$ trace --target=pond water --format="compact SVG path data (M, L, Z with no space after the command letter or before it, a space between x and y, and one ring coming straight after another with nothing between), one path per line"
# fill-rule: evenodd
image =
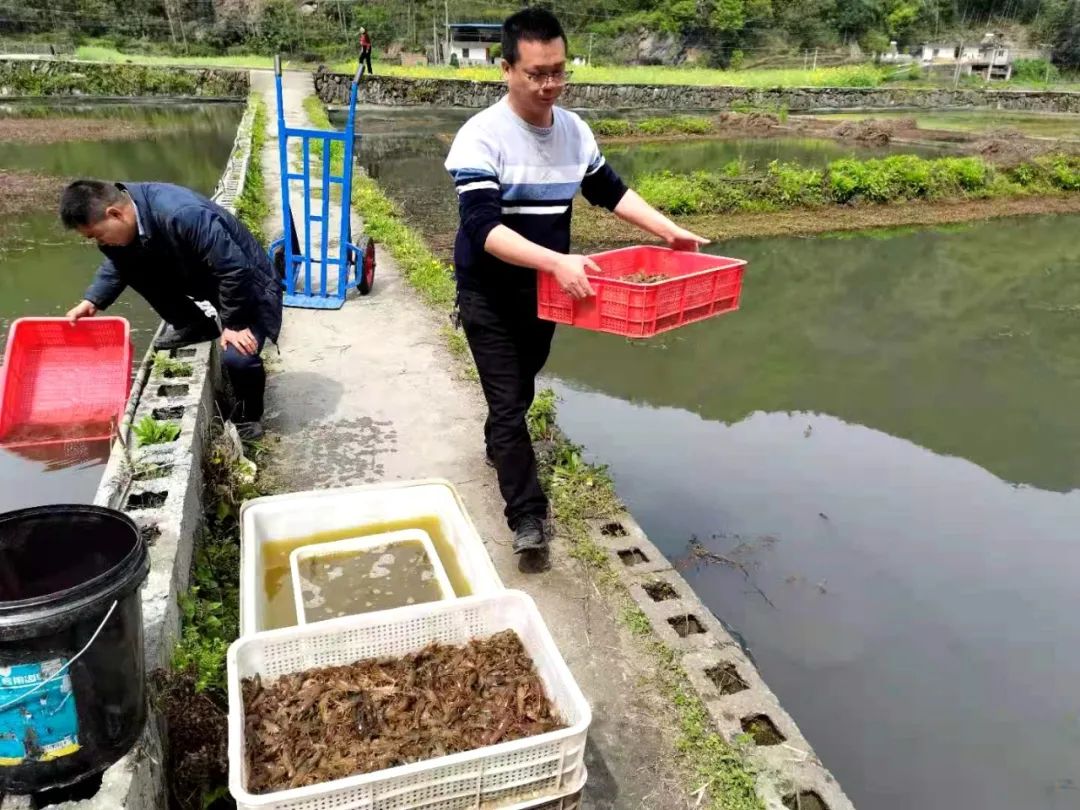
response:
M995 110L952 110L920 111L886 111L825 114L816 116L824 119L851 120L902 118L914 118L921 128L975 132L987 132L998 129L1011 129L1030 136L1060 138L1080 141L1080 115L1027 113Z
M1074 416L1080 381L1080 217L1044 217L888 234L730 241L713 251L750 260L741 311L641 343L561 327L546 372L561 397L560 424L597 460L610 465L620 493L657 546L679 566L710 609L746 644L768 682L857 806L877 810L1061 810L1080 806L1080 635L1075 571L1080 565L1080 421ZM456 220L455 203L441 166L449 135L471 112L361 110L361 159L435 248L448 255ZM827 141L791 139L610 146L604 151L628 180L656 168L689 171L744 157L818 162L865 151ZM745 565L752 582L735 569L686 563L692 539Z
M477 111L473 110L414 108L399 109L360 106L357 111L357 126L362 136L357 156L370 175L377 178L386 192L402 206L408 219L423 230L431 246L440 254L449 255L458 221L456 200L443 165L449 144L460 125ZM736 159L763 166L772 160L793 161L816 166L844 157L877 157L898 152L941 155L940 150L913 147L871 148L820 138L793 138L700 140L696 139L602 146L611 165L630 183L643 174L663 170L686 173L704 169L717 169ZM670 114L670 112L642 110L635 113L635 117ZM613 115L579 111L586 119ZM344 116L339 110L331 119L343 126Z
M225 165L242 112L240 105L134 104L25 105L12 103L0 106L0 118L105 119L151 127L156 130L130 140L70 141L49 144L0 142L0 169L18 169L56 177L57 198L65 180L84 176L122 180L158 180L183 184L205 193L212 192ZM101 258L97 248L60 227L54 207L26 210L0 224L0 254L5 268L0 277L0 349L12 320L25 315L61 315L79 300ZM93 497L108 450L107 442L62 445L18 450L0 450L0 510L47 503L88 501ZM126 291L108 313L126 317L131 323L137 358L146 349L159 320L138 296Z
M750 260L741 311L641 343L561 327L547 369L561 398L560 425L596 459L609 464L621 495L654 542L679 566L702 599L744 641L766 680L857 806L879 810L1059 810L1080 805L1080 632L1075 571L1080 567L1080 422L1074 415L1080 384L1080 217L1046 217L892 235L731 241L714 250ZM685 563L692 538L746 566L750 582L736 569Z

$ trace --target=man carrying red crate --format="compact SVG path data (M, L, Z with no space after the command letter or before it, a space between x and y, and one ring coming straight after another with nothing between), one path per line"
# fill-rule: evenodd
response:
M283 286L265 252L247 228L229 212L188 188L162 183L110 183L83 179L67 186L61 198L60 217L65 226L96 242L105 257L82 301L66 314L72 322L108 308L128 285L141 294L167 324L166 332L154 342L154 349L171 349L220 338L224 364L237 402L230 416L243 439L260 437L266 375L259 355L266 339L277 341L282 322ZM222 328L195 303L207 300L217 309Z
M708 241L674 224L626 186L605 161L588 126L575 114L554 105L568 82L566 38L559 21L547 10L531 7L509 17L502 26L502 69L509 91L502 100L470 119L458 133L445 163L458 192L460 221L454 252L458 313L476 363L489 409L485 430L487 455L497 472L516 553L543 551L548 547L547 500L538 479L536 461L525 419L535 393L535 378L548 357L555 324L537 318L537 272L550 272L565 291L578 300L594 294L585 271L598 269L588 257L569 253L572 200L579 189L593 205L601 205L677 250L694 250Z

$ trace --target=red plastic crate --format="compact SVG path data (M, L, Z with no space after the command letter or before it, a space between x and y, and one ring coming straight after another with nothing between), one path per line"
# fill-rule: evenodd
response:
M538 314L541 318L586 329L636 338L646 338L738 308L746 261L692 252L679 252L660 247L637 246L591 255L602 273L589 272L589 278L596 295L576 302L561 289L551 273L538 273ZM650 284L626 281L623 277L639 273L668 276L667 280Z
M65 318L21 318L11 324L0 377L0 445L10 446L104 439L110 438L124 411L130 387L133 350L128 321L118 317L99 317L80 320L74 327Z

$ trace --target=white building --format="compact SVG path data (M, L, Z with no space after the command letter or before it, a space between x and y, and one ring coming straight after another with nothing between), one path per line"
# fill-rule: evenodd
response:
M452 23L447 26L447 37L449 44L449 51L445 56L445 61L449 62L452 56L456 56L460 65L475 65L488 64L494 61L491 51L492 47L501 41L501 24L493 23Z

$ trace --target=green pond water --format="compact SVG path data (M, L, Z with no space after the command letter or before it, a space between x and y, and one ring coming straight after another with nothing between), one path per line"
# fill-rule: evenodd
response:
M894 235L743 240L715 246L716 252L749 260L741 310L642 343L560 327L547 373L561 398L559 424L597 460L609 464L621 497L665 555L675 561L705 603L745 643L765 679L857 806L882 810L1056 810L1080 806L1080 631L1077 627L1080 505L1080 251L1080 217L1044 217ZM693 539L744 564L751 581L736 569L687 561Z
M1059 138L1073 140L1080 140L1080 115L1056 114L1039 114L992 110L958 110L954 111L890 111L824 114L816 117L835 120L862 120L870 118L888 119L893 118L914 118L921 128L975 132L987 132L1003 129L1014 130L1030 136Z
M161 131L133 140L40 144L0 143L0 168L31 171L56 177L57 198L66 178L89 177L122 180L157 180L184 184L204 193L212 193L227 159L243 109L240 105L130 104L96 104L36 106L0 104L0 116L109 118L151 124ZM30 315L61 315L79 300L101 258L96 247L61 228L53 207L25 211L0 225L0 257L5 271L0 274L0 346L5 340L12 319ZM47 503L88 501L93 497L108 450L107 442L47 446L34 449L0 449L0 510ZM159 320L137 295L126 291L107 314L125 316L131 323L137 358L145 351Z
M560 327L546 375L561 397L560 425L598 461L609 464L620 493L650 536L749 651L772 688L857 806L874 810L1063 810L1080 806L1080 641L1076 571L1080 566L1080 418L1080 217L1040 217L888 234L730 241L712 250L750 260L740 311L641 343ZM361 159L436 248L447 252L456 222L454 200L441 166L447 145L431 134L453 132L469 112L363 110ZM605 150L627 179L657 169L688 171L739 157L823 161L854 150L832 142L792 141L684 143ZM687 561L694 540L741 562L748 572Z

